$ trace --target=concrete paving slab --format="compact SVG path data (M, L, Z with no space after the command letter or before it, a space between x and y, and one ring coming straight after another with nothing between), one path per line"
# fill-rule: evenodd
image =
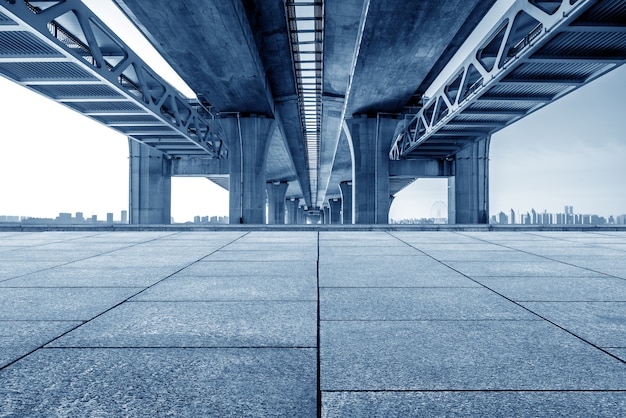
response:
M31 273L45 270L63 264L55 261L31 261L27 260L23 261L0 262L0 281L2 281L25 275Z
M149 259L156 261L170 261L175 262L183 260L193 260L216 251L216 247L212 246L205 248L199 245L198 248L179 247L179 248L174 247L147 245L139 245L101 255L102 258L109 258L111 257L128 259L130 261L137 260L139 261Z
M475 261L484 262L495 261L518 262L539 262L546 261L545 259L539 256L502 248L498 250L482 251L445 250L447 251L437 250L429 250L423 252L436 259L442 261Z
M408 320L508 320L514 319L538 320L537 317L519 306L484 288L363 288L320 288L320 308L321 320L387 320L391 321Z
M109 267L103 266L91 268L75 268L73 263L39 272L33 273L18 278L0 282L0 287L147 287L169 276L178 269L172 268L138 267L123 267L119 266Z
M79 268L93 268L98 269L112 267L120 267L129 266L132 268L139 268L143 267L154 268L169 268L174 272L198 260L198 258L193 257L178 259L165 259L153 254L153 255L146 254L146 257L130 257L119 254L115 255L100 256L78 261L72 263L72 267Z
M4 245L3 246L0 238L0 253L8 252L18 250L22 248L22 247Z
M51 231L39 232L34 233L24 232L10 235L2 238L2 241L11 245L32 247L40 245L45 245L56 242L60 242L71 241L77 239L83 239L87 237L92 237L98 235L98 233L90 232Z
M316 417L316 353L314 349L43 349L7 369L0 371L0 416L142 416L146 417L177 416L197 417L218 416L271 416Z
M273 262L299 260L316 260L317 256L316 253L308 250L294 250L290 251L279 251L275 252L269 251L244 251L240 252L232 251L219 251L212 254L205 259L208 261L264 261Z
M522 302L521 304L534 312L592 343L601 347L626 347L626 301L620 302Z
M82 323L79 321L0 321L0 368L40 347Z
M320 248L334 248L347 246L356 247L375 247L388 246L390 247L408 245L388 234L386 237L382 237L378 239L326 239L320 238Z
M409 243L410 245L418 250L428 253L432 251L479 251L483 252L487 251L502 250L506 248L489 243L485 243L477 241L479 242L461 243Z
M322 392L322 416L327 418L352 417L462 417L480 416L485 417L539 417L543 416L556 417L607 417L626 416L626 392L595 393L585 392L437 392Z
M321 287L422 287L426 286L433 287L463 287L476 285L475 283L461 274L426 256L382 256L373 255L362 257L353 257L329 256L319 259L319 281Z
M110 232L100 232L95 234L83 232L84 233L77 232L75 238L80 238L81 241L86 243L93 242L124 243L135 243L147 242L170 237L175 237L179 233L168 231L118 231Z
M338 247L336 246L321 246L319 252L320 258L324 258L327 256L335 257L339 256L344 257L351 257L358 256L362 257L364 253L373 254L377 256L403 256L424 255L415 249L401 243L397 243L396 245L390 246L353 246L347 245Z
M314 274L304 277L293 274L287 276L273 275L254 275L210 277L203 276L193 277L175 275L138 295L131 300L136 301L231 301L254 300L310 300L317 301L317 286L316 279Z
M601 273L595 273L585 269L558 262L550 261L545 261L536 262L504 261L474 262L470 261L460 262L451 261L445 263L456 270L471 277L494 276L550 276L573 277L582 276L587 277L596 275L601 276Z
M16 262L23 262L31 260L56 262L58 264L68 263L87 258L97 256L99 252L86 249L81 249L75 248L70 250L46 249L44 247L40 247L36 250L20 250L0 253L0 264Z
M427 231L421 231L417 233L413 231L392 231L388 234L396 238L409 243L425 243L423 244L434 243L442 244L451 243L455 244L464 243L477 243L476 239L472 237L463 235L456 232L438 231L431 232Z
M313 232L291 231L288 230L284 231L254 231L244 235L239 242L252 243L265 243L269 244L292 243L308 243L313 244L317 242L317 232Z
M412 322L390 321L322 321L320 338L321 374L321 391L424 390L626 390L626 364L544 321L434 321Z
M270 276L313 278L317 278L317 263L315 260L305 261L299 260L295 261L265 262L243 262L213 261L208 258L195 264L191 265L176 273L176 277L197 277L201 276L218 277L223 277Z
M618 253L611 255L599 255L591 256L583 254L563 256L556 256L550 257L556 260L573 265L594 270L601 271L605 269L617 269L626 272L626 253Z
M579 254L587 256L603 256L615 253L610 249L579 244L571 244L560 242L555 242L550 245L547 245L543 242L538 244L524 245L509 245L506 247L513 249L539 255L545 256L550 258L557 256L569 256Z
M219 250L224 252L234 251L238 252L245 251L251 251L255 252L259 251L270 252L306 251L312 254L317 254L317 244L301 243L282 243L269 245L266 243L252 243L239 241L225 246Z
M617 348L607 347L609 348L604 348L606 351L616 356L625 362L626 362L626 347L622 348Z
M193 230L191 231L180 231L174 235L170 236L167 241L172 240L180 241L184 240L195 241L200 241L204 242L209 241L219 241L228 242L245 236L248 232L240 231L213 230L211 231Z
M610 251L614 250L619 252L626 253L626 243L622 242L620 243L616 242L612 243L607 242L603 242L601 243L594 243L594 245L605 250L606 251Z
M552 277L548 276L532 277L501 277L480 277L475 279L480 283L509 298L518 301L626 301L626 281L610 277Z
M289 302L277 301L255 302L135 302L123 304L55 341L51 346L58 347L316 347L316 334L317 330L316 315L317 309L316 302L310 301Z
M142 288L2 288L0 292L0 320L88 320L123 301L138 292Z
M39 250L59 250L64 251L85 250L92 251L99 254L126 249L135 244L123 243L95 242L84 242L78 238L77 240L57 242L50 243L36 248Z
M603 268L597 270L601 272L604 274L615 277L623 279L626 279L626 272L624 269L620 268Z
M390 236L387 232L377 231L334 231L330 232L326 231L320 231L319 236L321 245L327 241L357 241L361 242L368 241L390 240Z

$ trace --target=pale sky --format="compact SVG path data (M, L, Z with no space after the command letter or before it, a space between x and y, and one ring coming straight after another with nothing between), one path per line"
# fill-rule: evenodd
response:
M491 144L490 167L490 215L513 208L524 213L534 207L537 211L559 212L566 205L573 205L576 213L595 213L606 216L626 213L626 190L623 182L626 177L626 106L623 101L626 96L626 65L494 135ZM126 137L77 113L0 77L0 90L4 99L0 103L0 121L3 127L0 139L4 160L0 166L0 215L15 215L39 217L56 217L59 212L83 212L86 217L96 214L100 220L112 211L119 220L120 211L128 208L128 146ZM204 178L173 178L172 183L172 215L177 223L192 220L194 216L228 215L228 193ZM437 201L447 202L447 181L442 179L421 179L399 193L392 206L390 217L396 219L430 217L432 205ZM105 7L106 1L85 0L92 7ZM155 67L159 57L143 58ZM130 45L136 50L147 50L144 44ZM182 83L175 86L185 93L190 94Z

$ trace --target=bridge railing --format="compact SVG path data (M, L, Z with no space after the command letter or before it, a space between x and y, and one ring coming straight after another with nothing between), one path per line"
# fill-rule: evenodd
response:
M591 0L575 0L551 1L517 0L492 27L488 35L471 50L449 80L436 90L432 97L398 134L393 142L389 155L390 160L397 160L404 157L428 140L437 135L439 131L492 86L496 85L515 68L516 64L539 48L543 39L552 35L555 30L570 23L580 12L595 2ZM517 118L522 117L524 113L518 112Z
M156 73L85 5L79 0L42 1L6 0L0 2L0 31L8 34L7 45L0 44L0 73L16 82L51 98L134 139L152 146L170 155L207 155L213 158L227 157L227 146L211 126L212 122L201 104L185 97ZM65 63L51 70L50 63Z

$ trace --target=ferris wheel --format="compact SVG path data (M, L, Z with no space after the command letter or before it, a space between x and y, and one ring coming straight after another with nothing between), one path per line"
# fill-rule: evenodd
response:
M437 201L431 206L430 213L430 217L435 220L433 221L438 224L443 224L447 223L448 213L447 206L445 202L441 201Z

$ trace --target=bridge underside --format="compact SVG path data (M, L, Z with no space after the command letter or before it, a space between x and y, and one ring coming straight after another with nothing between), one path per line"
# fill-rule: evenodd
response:
M230 191L230 218L233 223L297 222L305 208L314 221L330 222L331 206L338 201L343 222L386 223L391 199L399 191L420 177L444 177L450 179L449 218L452 222L483 223L488 217L488 161L490 135L623 64L626 59L626 6L622 0L517 0L497 16L489 12L497 0L420 1L410 5L393 0L331 0L304 2L285 0L248 0L244 1L192 0L183 4L167 1L112 0L145 35L197 95L186 98L159 76L104 23L79 0L37 1L19 0L0 5L0 74L127 135L131 140L131 214L134 222L169 222L169 179L173 176L203 176ZM478 26L490 28L480 41L461 47ZM266 220L266 198L273 216ZM442 83L440 74L452 74ZM150 165L141 161L154 158ZM455 68L448 63L462 62Z

